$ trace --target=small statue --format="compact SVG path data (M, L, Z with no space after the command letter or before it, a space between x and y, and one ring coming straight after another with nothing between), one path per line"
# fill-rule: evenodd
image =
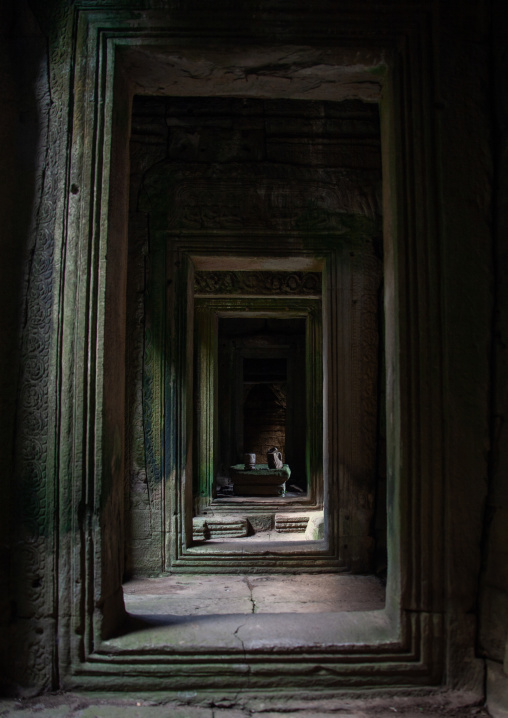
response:
M278 451L277 447L272 447L267 453L267 462L269 469L282 469L283 465L282 455L280 451Z

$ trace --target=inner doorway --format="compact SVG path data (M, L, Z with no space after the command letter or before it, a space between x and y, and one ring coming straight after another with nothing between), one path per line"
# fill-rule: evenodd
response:
M281 452L283 462L290 467L291 475L285 490L287 494L306 494L307 484L305 453L306 419L305 334L305 318L262 318L220 318L218 329L218 407L219 455L217 477L217 495L235 494L230 466L243 464L245 453L255 454L256 464L267 464L267 452L274 447Z
M196 404L194 427L194 502L193 539L198 543L211 539L248 539L274 542L324 539L322 452L322 343L319 317L320 299L289 301L272 297L245 300L237 296L236 303L243 311L231 314L230 300L212 299L197 304L195 338L195 387ZM307 304L307 313L312 306L314 318L300 315ZM278 458L278 465L268 465L274 452ZM292 311L295 316L280 315Z
M272 525L278 512L293 511L323 511L323 355L321 284L321 272L312 272L312 283L307 272L299 272L300 282L307 280L308 293L287 298L276 293L265 296L233 296L207 295L200 291L195 294L194 329L194 411L193 436L194 518L218 514L244 514L245 518L257 513L271 514ZM267 454L273 447L281 454L283 467L270 476ZM256 454L254 471L245 470L245 456ZM284 280L289 272L261 272ZM245 282L250 272L238 271L242 276L238 283Z
M381 173L377 106L354 101L344 103L220 98L142 98L134 98L131 146L131 202L127 322L127 392L126 571L153 573L162 570L204 569L212 563L232 572L247 565L241 550L210 558L193 548L193 518L212 508L217 511L235 498L217 496L218 423L216 366L217 323L223 318L305 318L306 329L306 373L305 494L289 500L327 508L327 545L319 552L320 565L363 571L371 566L373 520L378 479L380 431L380 316L382 309ZM241 296L230 295L233 279L267 272L271 281L284 271L289 282L261 291L244 281ZM299 295L301 274L317 273L324 289L322 298ZM246 561L260 570L281 564L281 557L266 553ZM317 565L306 553L284 557L285 567ZM205 273L215 286L207 294Z

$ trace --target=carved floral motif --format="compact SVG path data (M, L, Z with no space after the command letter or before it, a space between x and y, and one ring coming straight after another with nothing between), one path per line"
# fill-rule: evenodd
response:
M321 274L317 272L282 272L260 271L249 272L219 271L212 272L198 271L195 275L195 294L233 294L268 295L278 294L283 295L303 295L307 296L321 294Z

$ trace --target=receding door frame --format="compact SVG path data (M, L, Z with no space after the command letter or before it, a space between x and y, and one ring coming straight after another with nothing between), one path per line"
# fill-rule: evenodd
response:
M160 226L158 247L152 253L154 283L149 293L159 313L161 292L168 292L166 320L151 323L151 341L155 347L165 347L165 360L154 362L151 383L158 401L154 402L150 422L166 440L160 442L165 476L179 478L166 483L164 504L166 508L166 560L171 571L246 570L261 572L270 569L293 571L297 565L312 570L336 570L369 571L374 541L371 534L377 438L377 372L371 370L378 358L378 318L372 307L378 300L383 265L376 254L375 239L369 232L346 232L333 238L327 233L313 238L313 246L298 250L295 235L279 236L276 248L270 237L239 235L225 237L215 236L211 244L206 237L175 237ZM202 302L194 293L194 271L233 263L236 268L258 266L282 269L289 261L304 271L321 269L323 278L322 309L322 343L317 328L321 321L317 316L312 320L313 332L309 336L308 351L318 359L310 364L317 376L309 377L309 386L316 387L322 384L322 446L314 446L309 454L316 463L314 473L320 472L322 450L323 495L313 495L314 506L324 505L326 516L326 542L318 546L267 552L263 547L258 551L229 548L221 553L220 548L205 550L193 546L192 531L194 433L194 366L188 358L194 356L194 333L195 304ZM213 410L204 415L202 458L204 464L210 468L213 439ZM301 314L310 313L309 298L285 300L288 314L295 310ZM203 324L203 346L209 346L213 356L216 334L212 320ZM207 360L201 370L208 376L205 404L214 404L210 391L211 363ZM270 311L271 298L251 299L259 310ZM158 175L150 179L150 193L164 185ZM206 468L206 479L209 492L214 470ZM236 299L236 310L241 312L246 300ZM233 300L222 299L222 309L226 310ZM321 442L320 431L312 434L314 441ZM310 550L321 559L318 563L309 555Z
M214 487L217 463L217 413L218 379L216 369L218 357L217 334L217 318L304 318L306 326L305 337L305 402L307 419L306 424L306 451L305 468L308 484L307 496L290 502L277 501L274 505L278 511L303 508L318 510L323 507L323 378L321 303L320 298L246 297L228 297L218 297L195 298L195 349L198 395L195 399L198 408L196 417L194 454L197 464L194 468L196 498L194 504L196 511L200 513L214 503ZM234 502L226 502L225 509L232 512L239 508L244 511L260 509L259 504L254 501L242 501L242 507L235 507ZM266 501L260 510L267 510Z
M428 109L433 103L435 5L423 2L374 16L377 22L366 29L367 15L351 4L309 19L308 8L296 18L303 30L287 34L293 44L305 43L309 58L304 88L291 81L293 96L304 96L313 66L315 76L339 47L337 71L310 86L336 100L354 96L382 103L384 229L384 302L386 322L388 498L388 538L389 568L385 611L326 615L320 623L322 631L303 635L297 621L277 617L276 625L258 616L248 643L235 634L236 645L160 644L103 640L125 621L121 586L123 465L122 450L123 405L113 400L123 391L123 373L118 371L118 358L124 346L125 313L122 296L126 283L129 114L133 95L141 85L147 94L189 93L189 81L194 93L214 91L200 86L202 74L189 72L187 63L207 55L207 41L227 57L218 68L224 93L228 93L226 72L247 57L254 67L275 69L241 83L243 95L265 86L266 96L279 96L277 63L288 56L273 17L260 15L259 33L277 52L267 60L258 38L241 39L252 44L237 61L238 32L227 26L216 32L221 13L207 16L207 24L168 24L167 16L156 11L133 12L83 7L76 9L76 41L67 67L73 67L72 132L64 193L72 199L62 232L65 254L61 277L62 309L54 328L62 368L58 423L59 568L56 586L53 562L45 563L45 576L58 592L58 634L60 669L64 687L156 689L245 689L246 674L252 689L272 687L280 691L282 672L286 688L330 691L388 687L428 688L444 681L467 685L476 678L477 662L459 663L453 659L465 647L463 613L455 614L447 580L452 554L444 549L450 515L444 446L446 392L443 359L442 312L439 281L442 253L438 195L435 117ZM341 423L339 406L334 414L324 412L330 436ZM173 505L171 531L181 537L179 506ZM325 282L325 294L340 275L333 268ZM329 380L324 389L329 396L341 388ZM182 485L173 475L164 477L168 487ZM324 351L334 353L324 340ZM277 644L273 632L284 638Z

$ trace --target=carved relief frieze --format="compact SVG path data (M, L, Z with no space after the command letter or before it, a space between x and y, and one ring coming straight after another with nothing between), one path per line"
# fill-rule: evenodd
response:
M374 191L369 194L364 187L362 192L347 178L338 176L335 185L320 185L315 182L296 179L283 180L269 179L253 182L240 176L236 182L228 182L223 180L183 182L177 187L170 201L171 206L168 215L168 230L215 230L316 231L345 231L346 226L341 215L345 212L367 212L371 216L377 207Z
M212 272L204 271L196 271L194 277L196 295L253 295L257 296L272 295L288 295L313 296L321 294L322 277L320 272L291 272L269 271L216 271Z
M300 182L291 182L268 179L252 182L240 177L236 183L223 181L182 183L176 190L169 220L169 229L174 228L192 230L244 230L248 229L281 230L316 229L339 230L343 228L337 208L340 204L340 194L335 188Z

